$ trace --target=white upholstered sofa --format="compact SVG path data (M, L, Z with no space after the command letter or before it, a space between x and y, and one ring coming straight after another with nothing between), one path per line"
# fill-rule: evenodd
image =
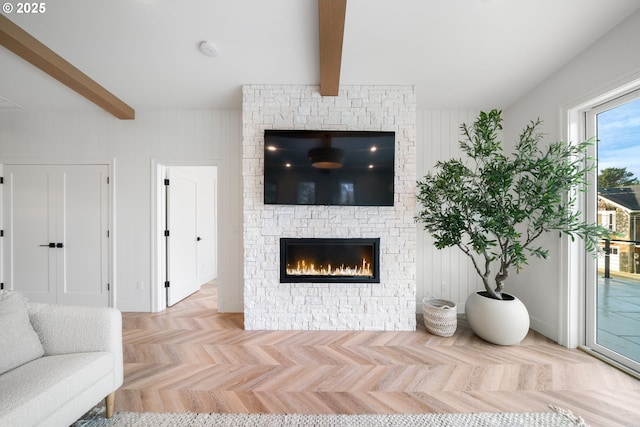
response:
M106 398L107 416L111 416L114 410L115 392L123 383L122 324L121 314L117 309L28 303L22 294L0 291L0 426L69 426L102 400ZM25 323L24 306L27 310L27 321L32 330ZM1 353L9 354L8 358Z

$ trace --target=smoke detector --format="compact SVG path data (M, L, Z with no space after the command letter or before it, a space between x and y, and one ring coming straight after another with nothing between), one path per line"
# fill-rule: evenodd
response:
M205 55L211 57L216 57L218 52L217 49L214 44L208 41L202 41L199 46L201 52Z

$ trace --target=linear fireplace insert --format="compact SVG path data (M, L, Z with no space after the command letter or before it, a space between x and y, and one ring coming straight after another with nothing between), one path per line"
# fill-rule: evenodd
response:
M337 282L380 283L379 264L379 238L280 238L280 282Z

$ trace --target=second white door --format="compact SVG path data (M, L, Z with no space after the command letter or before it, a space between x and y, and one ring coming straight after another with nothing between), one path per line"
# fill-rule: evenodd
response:
M166 219L168 234L166 241L167 256L166 261L168 267L166 280L169 286L167 290L167 305L171 306L197 291L201 285L216 277L215 197L216 180L215 167L168 167L165 174L169 183L166 194Z

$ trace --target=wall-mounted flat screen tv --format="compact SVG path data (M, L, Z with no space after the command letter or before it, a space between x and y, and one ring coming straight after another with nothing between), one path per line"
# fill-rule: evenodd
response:
M264 161L264 204L311 205L394 206L394 178L395 132L377 131L323 131L301 130L265 130Z

